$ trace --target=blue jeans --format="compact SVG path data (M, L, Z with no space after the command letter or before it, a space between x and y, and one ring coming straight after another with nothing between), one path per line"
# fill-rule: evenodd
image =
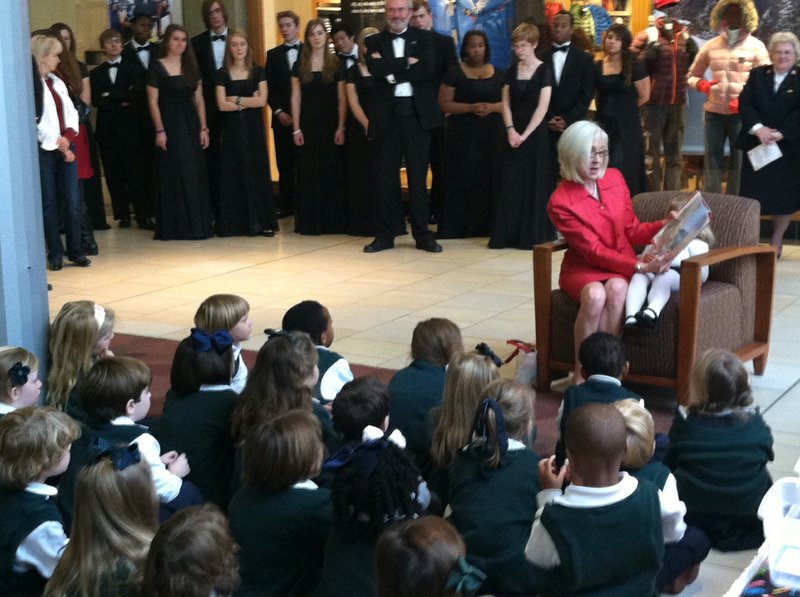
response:
M730 147L730 155L728 163L726 193L735 195L739 194L741 161L741 152L734 148L734 144L739 134L741 127L741 121L738 114L726 115L705 111L705 147L704 170L704 183L703 187L704 191L719 193L722 187L722 174L724 163L724 150L726 138Z
M65 253L60 233L62 226L65 232L68 258L73 262L86 256L81 248L81 226L82 222L81 199L76 161L69 163L65 162L62 155L58 150L48 151L39 148L40 175L44 229L48 261L60 263L63 259Z

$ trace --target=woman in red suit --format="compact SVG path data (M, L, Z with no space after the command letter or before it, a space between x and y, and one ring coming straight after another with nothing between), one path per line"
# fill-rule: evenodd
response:
M568 127L559 141L558 149L562 181L548 202L548 212L553 223L569 245L561 266L559 285L572 299L581 302L575 325L575 368L573 382L579 383L582 379L578 352L583 339L600 330L620 336L628 282L634 272L661 272L670 265L659 260L646 262L636 255L633 245L646 245L663 225L663 221L641 223L634 213L629 192L621 173L615 169L608 169L608 136L595 122L579 121Z

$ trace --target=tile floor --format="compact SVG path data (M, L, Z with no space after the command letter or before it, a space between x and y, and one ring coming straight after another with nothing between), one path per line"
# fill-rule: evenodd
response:
M412 328L419 320L435 316L448 317L461 326L467 347L484 340L501 356L511 353L504 340L511 338L534 340L531 253L519 250L487 250L485 239L443 241L444 253L435 255L415 250L410 236L398 238L395 250L369 255L360 250L369 239L340 236L302 237L291 232L291 220L282 220L283 231L274 238L216 238L205 241L155 242L150 233L135 229L97 232L101 253L87 270L68 266L59 272L50 272L50 307L53 317L65 302L88 298L115 309L118 319L117 331L142 336L181 339L188 333L197 304L208 295L221 292L239 293L249 301L256 330L279 326L284 310L303 299L314 298L331 308L336 332L335 348L353 362L393 368L407 365ZM774 432L776 460L769 468L775 478L789 475L800 454L800 361L797 334L800 324L800 246L787 246L779 263L771 353L765 376L752 378L757 401ZM703 567L698 580L683 595L721 596L752 558L755 552L728 554L713 552ZM265 339L263 333L254 335L246 346L258 349Z

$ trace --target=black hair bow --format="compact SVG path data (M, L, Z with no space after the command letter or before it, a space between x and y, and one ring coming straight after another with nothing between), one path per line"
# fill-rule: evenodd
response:
M96 438L90 445L89 450L90 455L89 462L93 463L97 463L106 458L110 459L116 471L121 471L129 466L137 464L141 461L141 454L136 444L120 445L115 445L108 441L101 438Z
M500 454L500 463L505 465L505 456L508 449L508 437L506 432L503 412L501 407L497 401L491 398L486 398L479 404L473 424L473 432L481 442L480 449L487 456L491 454L491 450L487 444L489 436L488 423L488 412L493 411L495 415L495 424L498 447Z
M483 356L491 359L497 367L502 366L503 362L501 358L491 349L487 343L481 341L475 348L476 351Z
M28 377L31 370L28 366L24 366L21 362L17 361L8 371L8 375L11 382L11 387L19 387L25 385L28 381Z

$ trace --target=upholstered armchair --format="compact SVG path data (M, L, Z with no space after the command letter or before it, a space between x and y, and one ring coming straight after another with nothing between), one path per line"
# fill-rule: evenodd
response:
M630 366L628 381L658 386L675 388L678 403L685 404L691 371L697 355L710 348L723 348L736 353L742 361L753 360L754 373L762 375L767 363L772 315L776 256L774 247L759 246L760 208L758 201L731 195L702 193L712 212L712 229L717 240L709 253L682 261L680 290L674 293L663 311L655 330L639 328L625 329L623 337ZM573 329L579 305L557 288L558 271L552 267L555 254L568 248L564 240L535 245L533 253L536 336L538 355L538 388L548 391L553 378L567 374L574 368L574 344ZM641 221L650 221L663 218L671 200L677 196L689 199L694 192L663 191L639 194L633 198L634 210ZM701 285L701 267L710 266L708 281Z

